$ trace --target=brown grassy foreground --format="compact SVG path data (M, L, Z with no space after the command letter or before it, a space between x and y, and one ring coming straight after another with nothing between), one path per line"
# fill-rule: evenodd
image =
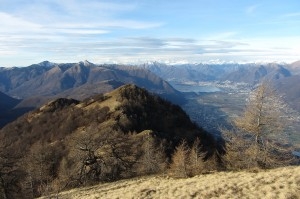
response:
M218 172L211 174L195 176L196 177L185 179L176 179L158 176L152 177L145 177L127 180L122 180L117 182L101 184L95 186L72 190L59 194L58 198L74 198L82 199L111 198L109 199L118 198L122 199L129 198L186 198L271 198L284 198L295 199L300 198L300 167L285 167L271 170L256 172L248 172L244 171L238 172Z

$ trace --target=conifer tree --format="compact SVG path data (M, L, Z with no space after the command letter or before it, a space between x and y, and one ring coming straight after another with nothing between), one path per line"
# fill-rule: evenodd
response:
M256 166L264 168L274 167L275 165L289 163L290 157L289 152L279 140L284 138L285 123L285 119L287 107L280 97L268 82L262 82L250 95L249 100L242 116L237 118L233 122L237 132L237 136L231 135L231 142L227 146L228 152L231 151L231 153L227 154L227 157L231 155L231 157L236 159L230 161L239 161L239 167L242 166L251 167ZM244 162L239 160L244 157ZM248 163L252 162L252 164Z

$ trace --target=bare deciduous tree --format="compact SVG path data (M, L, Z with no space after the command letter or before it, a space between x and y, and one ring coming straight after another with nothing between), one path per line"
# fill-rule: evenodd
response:
M79 183L79 184L94 183L98 181L109 181L118 179L124 176L130 176L131 169L132 165L136 162L136 152L132 150L133 144L132 139L127 135L117 130L111 128L103 129L94 128L94 129L89 128L82 131L77 136L73 141L74 148L72 158L75 162L77 169L78 174L73 174L73 178L75 177Z
M142 155L139 160L136 166L139 174L151 174L164 172L166 168L167 162L164 149L163 143L157 143L154 138L152 132L148 132L147 134L143 136L142 143L143 141L142 150Z
M6 199L20 197L20 183L19 181L23 174L23 173L19 168L17 164L17 157L14 153L14 152L8 149L10 144L6 142L2 139L0 142L0 198Z
M50 194L51 190L51 185L50 187L51 182L56 176L56 170L55 168L58 161L59 163L59 159L53 147L49 145L38 142L32 147L30 151L23 160L23 167L27 173L26 184L27 184L26 188L30 195L37 196Z

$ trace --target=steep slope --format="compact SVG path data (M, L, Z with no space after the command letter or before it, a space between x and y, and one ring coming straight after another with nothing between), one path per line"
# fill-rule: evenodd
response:
M9 96L1 92L0 93L0 128L6 124L14 120L14 119L22 114L22 111L17 109L13 109L21 100L16 99Z
M247 66L247 65L237 70L222 78L223 81L228 80L232 81L233 82L243 82L251 84L255 84L265 79L270 80L275 80L275 81L283 78L291 76L291 72L282 66L277 64L268 64L266 65L253 65Z
M109 181L139 175L143 161L145 150L156 150L151 159L155 159L158 154L163 154L156 160L165 165L166 159L161 159L173 153L175 147L184 139L191 145L197 137L205 153L210 157L222 148L211 135L191 122L188 116L180 107L162 99L134 85L126 85L104 95L99 95L80 101L62 98L52 101L12 122L0 130L0 145L6 146L6 151L17 155L25 166L22 170L26 173L25 177L20 177L20 180L26 181L30 180L26 176L32 175L34 179L34 186L38 187L43 183L53 183L58 181L66 187L72 187L102 181ZM153 140L150 148L146 146L149 140ZM43 169L43 177L37 172ZM39 157L43 157L42 161Z
M47 61L45 61L38 64L34 64L27 67L22 67L4 68L0 68L0 91L8 93L10 91L18 87L31 79L35 78L46 72L55 66L56 65L52 63Z
M21 139L19 135L28 136L28 140L32 140L31 137L39 136L43 134L45 140L50 139L51 142L55 141L57 138L72 133L81 127L87 127L93 123L98 123L103 126L104 121L109 120L114 127L120 130L124 133L133 132L139 132L150 129L157 133L157 135L163 139L172 140L175 144L179 142L183 139L192 142L195 137L200 136L209 136L204 130L200 129L192 123L187 115L179 106L173 105L169 102L162 99L157 96L149 94L146 90L140 88L134 85L126 85L104 95L98 95L80 102L76 100L65 100L65 102L71 101L73 103L68 104L61 108L53 108L54 103L63 104L65 103L59 103L55 100L34 111L29 113L3 128L1 132L1 136L8 136L10 137L14 135L17 140ZM10 128L19 127L14 132L10 132ZM102 118L96 116L103 112ZM70 129L67 131L64 129Z
M17 95L22 98L27 98L31 96L36 96L55 95L63 91L83 84L86 82L86 78L89 68L82 63L77 64L62 64L55 66L49 70L38 76L34 78L31 78L18 87L10 91L9 92L13 95Z
M189 64L175 65L171 65L163 64L158 62L154 62L152 63L148 63L140 66L140 67L145 68L151 71L157 75L169 81L175 80L176 81L212 81L217 80L226 75L236 70L241 67L240 65L236 64L221 64L217 65L211 64Z
M300 75L295 75L290 77L282 79L281 80L276 82L276 87L279 93L283 93L285 95L283 95L287 103L289 104L295 109L300 112L300 103L299 98L300 100L300 87L299 85Z
M145 68L150 70L157 75L167 80L174 81L182 82L187 81L224 81L228 80L234 82L243 82L251 84L254 84L266 78L271 80L276 80L291 76L292 75L290 69L296 71L297 61L292 65L276 64L278 63L258 64L253 63L245 64L229 64L192 64L172 65L168 65L155 62L149 64L145 64L140 67Z
M20 102L20 100L13 98L7 95L0 91L0 112L2 112L7 111L11 109L15 106Z
M291 71L293 75L300 75L300 61L295 61L297 62L294 62L290 64L287 66L290 71Z

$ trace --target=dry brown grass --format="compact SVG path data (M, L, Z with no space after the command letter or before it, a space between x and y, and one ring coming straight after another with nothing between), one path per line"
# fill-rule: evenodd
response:
M269 199L278 198L295 199L300 198L300 167L285 167L271 170L255 172L248 172L244 171L238 172L220 172L209 174L196 176L192 178L184 179L176 179L158 176L150 177L145 177L128 180L123 180L112 183L101 184L96 186L71 190L60 194L58 198L86 199L107 198L113 199L120 198L120 199L133 198L139 199L144 198L222 198L250 198L264 198Z

